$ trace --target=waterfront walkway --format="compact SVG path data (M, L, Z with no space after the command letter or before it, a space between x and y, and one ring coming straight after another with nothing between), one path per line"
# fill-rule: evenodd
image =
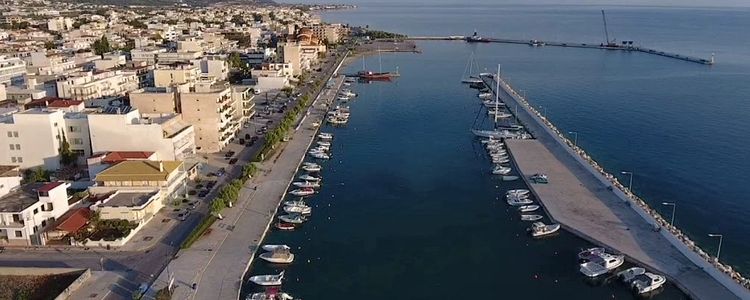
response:
M723 285L686 257L651 225L613 191L599 180L563 146L538 118L531 113L504 89L500 89L500 96L511 110L518 106L518 118L537 139L531 140L508 140L506 144L516 166L524 177L539 173L546 173L549 178L549 184L533 184L529 185L535 195L543 205L550 217L568 230L596 244L604 246L626 255L629 259L665 275L690 296L697 299L741 299Z
M335 88L324 90L309 110L310 114L303 118L300 125L289 142L285 144L278 155L270 158L262 164L257 178L248 182L242 190L236 207L225 210L224 219L216 222L207 234L187 249L180 250L178 257L173 260L154 283L152 290L156 291L166 286L169 279L169 273L173 274L175 287L172 299L221 299L234 300L238 299L243 277L274 218L279 203L283 197L318 130L313 124L322 120L327 110L327 106L322 106L335 98L344 76L335 79ZM195 290L191 287L193 283L197 284Z

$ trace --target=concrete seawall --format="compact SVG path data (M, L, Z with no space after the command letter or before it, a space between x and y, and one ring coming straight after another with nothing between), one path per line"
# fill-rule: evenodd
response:
M658 224L652 216L630 200L629 195L617 188L612 188L612 183L563 141L550 127L546 126L543 119L529 109L511 87L501 80L500 96L509 107L520 106L518 118L537 139L508 141L508 148L518 169L526 176L536 173L547 173L550 177L550 184L530 186L551 217L562 224L564 228L588 240L623 253L631 260L664 274L691 297L699 299L750 299L750 295L746 289L692 251L668 230L656 230ZM494 87L494 83L487 86Z

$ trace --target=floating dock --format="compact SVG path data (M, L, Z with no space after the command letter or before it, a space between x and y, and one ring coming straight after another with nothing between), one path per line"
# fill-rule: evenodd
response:
M678 54L649 48L632 45L606 44L594 43L566 42L562 42L535 40L526 40L499 38L475 38L463 36L448 36L444 37L434 36L417 36L413 37L408 37L409 40L442 40L463 41L475 43L492 43L521 44L535 47L550 46L557 47L580 48L596 49L617 51L638 52L666 57L679 60L707 65L713 65L715 62L713 56L709 59L702 58Z
M535 196L542 204L550 218L559 223L567 230L591 242L624 254L628 259L665 276L693 299L750 299L750 292L706 262L694 258L674 240L669 239L669 233L654 226L639 206L623 198L624 192L612 187L606 179L561 140L557 133L544 124L544 120L529 110L512 88L501 80L499 95L509 108L519 107L515 112L519 120L535 138L530 140L505 140L514 163ZM531 184L527 177L537 173L546 173L549 178L549 184ZM495 86L493 81L488 86L493 90Z

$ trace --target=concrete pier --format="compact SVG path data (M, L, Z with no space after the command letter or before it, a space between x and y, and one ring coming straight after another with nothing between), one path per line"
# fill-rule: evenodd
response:
M621 191L605 183L568 147L534 114L514 94L510 87L502 82L499 94L511 111L518 105L517 117L536 138L532 140L507 140L506 143L515 165L525 179L536 173L546 173L549 178L549 184L528 184L531 190L553 220L560 223L565 229L587 240L626 255L627 259L664 275L691 297L697 299L750 299L750 293L728 277L715 273L715 268L704 265L688 257L669 240L664 232L659 230L643 216L633 204L623 199ZM495 83L486 84L494 89Z
M640 46L630 45L609 45L597 43L563 42L535 40L525 40L501 38L482 38L482 41L472 41L476 43L494 43L517 44L527 45L536 47L549 46L557 47L582 48L608 50L632 52L638 52L666 57L669 58L707 65L714 65L714 58L707 59L663 51ZM417 36L415 37L408 37L409 40L441 40L464 41L470 41L470 39L464 36L448 36L444 37L436 36Z

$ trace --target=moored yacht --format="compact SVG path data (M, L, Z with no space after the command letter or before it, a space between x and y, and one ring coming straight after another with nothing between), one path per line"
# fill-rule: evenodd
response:
M303 165L302 168L304 171L311 172L318 172L322 169L321 168L319 165Z
M646 272L647 271L643 268L639 267L633 267L626 270L617 273L617 275L622 281L626 283L630 283L639 276L645 274Z
M249 280L250 281L258 285L266 286L281 285L284 277L284 271L283 271L277 275L258 275L250 277Z
M286 215L282 215L278 217L281 221L292 224L299 224L303 223L307 221L307 218L301 214L295 213L291 213Z
M580 264L580 272L588 277L596 277L604 274L621 266L624 262L624 256L611 254L604 252L594 255L590 261Z
M308 206L284 206L283 210L287 213L296 213L300 214L307 215L311 214L312 210L312 208Z
M511 198L506 201L509 204L507 205L516 206L521 206L528 205L533 203L533 201L527 198Z
M511 168L498 165L494 167L492 171L492 174L497 175L506 175L510 173L511 172Z
M541 222L536 222L532 224L533 225L529 228L530 234L534 237L540 237L553 234L553 233L557 232L560 228L560 224L553 224L547 225Z
M298 178L302 180L314 182L318 182L321 181L321 178L312 176L308 174L305 174L298 177Z
M659 275L647 272L641 276L639 276L632 282L632 286L637 293L640 294L648 293L655 290L659 288L667 282L664 276Z
M543 218L543 216L534 214L525 215L527 214L522 214L521 216L521 220L524 221L537 221Z
M305 182L293 182L293 185L302 188L319 188L320 186L321 185L317 182L303 181Z
M519 212L531 212L535 211L541 207L538 205L523 205L525 206L521 206L518 208Z
M303 188L299 189L296 189L289 192L291 194L295 196L307 196L311 195L315 193L314 189L310 188Z
M318 134L318 137L322 139L331 139L333 138L333 134L329 133L322 132Z
M271 263L284 264L292 263L294 260L294 254L290 252L290 248L277 248L259 255L259 258Z

